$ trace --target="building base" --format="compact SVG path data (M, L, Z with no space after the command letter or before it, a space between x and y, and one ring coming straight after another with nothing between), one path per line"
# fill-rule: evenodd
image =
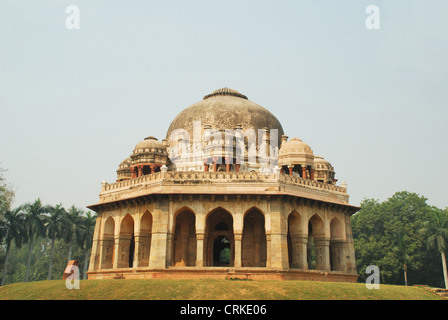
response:
M88 279L236 279L259 280L305 280L335 282L349 282L353 283L357 282L358 274L349 274L335 271L301 270L273 270L258 268L239 268L217 267L198 268L196 267L173 267L164 269L132 268L124 268L119 270L108 269L88 272Z

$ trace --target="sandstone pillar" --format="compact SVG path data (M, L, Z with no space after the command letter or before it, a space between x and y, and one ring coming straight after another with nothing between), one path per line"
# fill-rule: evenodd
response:
M307 171L306 166L302 166L302 177L303 179L307 179Z
M357 274L355 255L354 245L353 240L351 224L350 215L346 214L345 216L346 234L345 260L345 272L353 274Z
M130 237L124 236L120 236L115 239L115 253L113 267L114 269L119 268L129 268L129 250L131 241Z
M204 232L197 232L196 235L196 247L197 245L196 254L196 267L203 267L204 265Z
M267 232L266 237L266 268L270 268L271 266L271 236L270 232L269 235Z
M316 260L316 270L329 271L330 271L330 257L329 246L330 242L328 239L320 238L315 238L314 242L315 246Z
M307 270L308 269L307 258L307 246L308 240L306 236L302 236L297 234L291 234L291 247L292 263L291 267L294 268L298 269Z
M346 257L345 251L346 241L338 240L340 241L331 241L330 244L331 253L332 261L331 260L332 271L345 271L346 266L345 265L345 255Z
M108 269L113 268L114 250L114 239L112 238L110 239L103 239L99 241L100 249L100 257L99 268L96 269Z
M235 233L234 236L235 250L234 263L234 267L236 267L238 268L242 266L242 256L241 252L242 246L242 233Z
M171 257L170 253L172 252L171 240L172 234L168 232L169 206L169 200L161 195L155 202L153 214L153 227L150 252L151 252L149 260L149 267L153 269L159 269L164 268L171 263Z
M147 267L149 262L150 251L151 241L151 234L149 233L141 233L137 234L136 232L135 237L135 242L134 267Z
M92 247L90 255L89 263L89 267L88 271L91 271L100 269L101 259L100 254L101 256L101 242L99 238L100 236L100 229L101 221L100 214L97 215L94 232L94 237L92 243Z

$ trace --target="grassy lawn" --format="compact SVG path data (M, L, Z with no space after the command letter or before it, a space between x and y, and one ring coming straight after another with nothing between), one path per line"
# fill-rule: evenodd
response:
M36 300L40 299L49 300L154 300L303 300L433 300L442 299L437 295L423 288L388 285L381 285L380 289L367 289L365 284L337 283L306 281L240 281L203 279L193 280L171 280L151 279L149 280L90 280L80 281L80 289L68 290L65 285L65 281L61 280L10 284L0 288L0 299Z

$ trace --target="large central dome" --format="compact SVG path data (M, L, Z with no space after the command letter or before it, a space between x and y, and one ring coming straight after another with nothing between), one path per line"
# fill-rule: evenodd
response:
M206 125L214 129L234 129L240 125L244 131L250 128L257 130L266 128L278 130L278 142L280 146L281 137L284 133L281 125L277 118L269 111L265 108L251 101L244 95L235 90L226 88L216 90L210 94L206 95L203 100L194 104L180 112L172 122L167 132L167 139L169 140L172 132L176 129L183 129L188 131L192 141L193 139L193 121L201 121L202 131Z

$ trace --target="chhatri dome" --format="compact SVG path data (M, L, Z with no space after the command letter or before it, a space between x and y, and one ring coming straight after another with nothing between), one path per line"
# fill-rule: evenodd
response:
M335 171L330 162L319 156L315 156L311 147L299 138L288 139L278 119L267 109L249 100L244 94L230 88L222 88L204 96L202 100L182 110L172 121L163 140L150 136L130 147L127 157L118 166L116 183L102 182L98 203L88 207L98 213L94 234L88 274L89 279L126 278L212 278L291 279L357 282L357 276L350 216L360 208L350 205L346 185L336 186Z

